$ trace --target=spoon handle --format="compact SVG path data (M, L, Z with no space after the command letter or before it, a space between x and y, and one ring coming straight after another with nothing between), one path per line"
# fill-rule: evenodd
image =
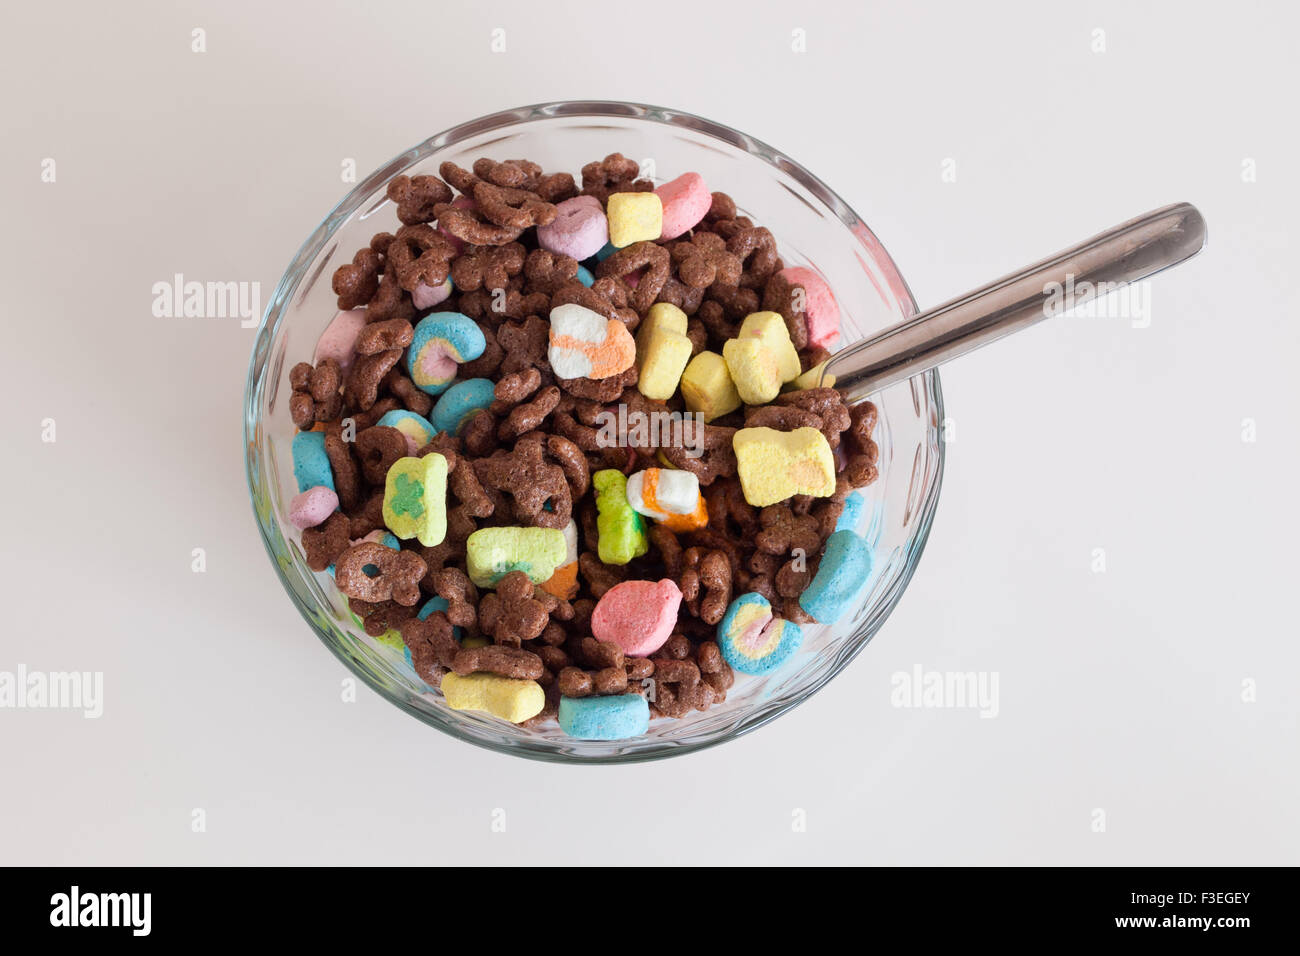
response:
M834 355L824 368L823 377L835 375L835 385L850 403L1065 310L1111 292L1117 284L1133 283L1194 256L1206 243L1206 226L1196 207L1180 202L1139 216L1045 259L887 329Z

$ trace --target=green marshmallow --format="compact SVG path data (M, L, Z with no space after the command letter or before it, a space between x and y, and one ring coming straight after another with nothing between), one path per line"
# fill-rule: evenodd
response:
M476 587L492 588L508 573L518 570L524 571L534 583L544 583L566 559L567 547L563 532L558 529L527 527L491 527L476 531L469 536L466 544L468 576Z
M596 492L598 544L598 555L603 564L624 565L634 558L646 554L649 548L644 521L628 502L626 493L627 479L623 473L614 469L605 469L593 473L591 481Z

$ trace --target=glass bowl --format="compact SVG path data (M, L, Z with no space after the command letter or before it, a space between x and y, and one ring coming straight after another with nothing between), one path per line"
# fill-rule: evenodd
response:
M944 414L938 374L929 372L877 394L880 478L864 491L868 501L859 528L875 552L871 580L857 609L833 626L808 625L802 650L777 672L762 678L739 675L725 702L680 720L654 720L646 736L616 742L570 739L555 726L532 731L480 713L453 711L408 666L403 652L369 638L356 624L328 575L308 570L297 531L285 519L294 484L289 444L296 430L290 420L286 371L299 361L311 361L317 339L337 311L330 276L376 233L399 226L384 186L395 174L435 173L446 159L467 167L479 156L532 159L549 171L577 172L583 164L617 151L639 161L659 182L693 170L737 200L742 212L774 231L786 264L815 265L828 279L842 308L841 346L916 314L916 303L888 253L850 207L814 175L779 151L740 132L681 111L620 102L564 102L524 107L479 118L439 134L398 156L364 179L335 207L297 253L270 299L252 354L245 398L246 465L253 506L265 546L288 594L323 642L353 673L401 709L451 736L504 753L554 761L625 762L666 757L712 746L750 732L799 704L845 668L879 630L902 595L919 561L937 503L945 452L938 433Z

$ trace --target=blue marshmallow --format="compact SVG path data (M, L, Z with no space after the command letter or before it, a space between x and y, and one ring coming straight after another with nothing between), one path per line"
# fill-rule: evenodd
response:
M457 435L474 414L489 407L495 399L495 384L487 378L476 378L456 383L440 396L432 412L432 424L437 431Z
M849 530L839 530L830 535L816 575L798 601L802 609L822 625L837 622L846 610L851 608L868 583L872 567L871 549L857 534Z
M579 264L577 270L577 278L583 285L589 288L594 285L595 280L593 274L584 266Z
M325 432L308 431L297 433L292 440L291 446L294 476L300 493L317 486L323 486L336 491L329 459L325 450Z
M620 695L577 698L561 697L558 712L558 722L564 733L571 737L592 740L616 740L639 736L647 732L649 725L649 705L640 694L630 693Z
M835 527L835 531L846 530L855 530L866 505L866 498L858 491L853 491L845 498L843 510Z

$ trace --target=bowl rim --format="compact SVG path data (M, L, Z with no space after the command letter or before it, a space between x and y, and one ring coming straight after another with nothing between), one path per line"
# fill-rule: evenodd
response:
M935 477L917 512L909 551L899 576L880 605L875 623L808 687L711 738L687 742L665 741L657 748L596 756L585 756L503 739L490 740L465 732L455 722L440 720L395 695L323 633L311 609L291 584L272 544L274 516L262 514L258 507L259 427L257 408L272 349L286 312L285 306L305 276L307 270L339 226L349 220L378 187L436 151L482 133L558 117L621 117L692 129L744 150L795 179L825 205L865 243L870 241L878 252L877 264L896 281L900 301L911 317L919 312L915 298L887 248L848 203L819 178L778 149L733 128L686 111L634 102L607 100L571 100L534 104L498 111L443 130L395 156L358 182L330 211L298 249L271 296L259 324L250 359L244 404L245 473L262 543L282 585L299 612L325 646L354 675L403 712L455 738L491 751L547 762L592 765L638 763L698 752L753 732L807 700L847 667L882 628L908 587L927 544L942 487L947 443L938 439ZM937 368L911 378L914 390L919 381L933 398L940 424L946 412Z

